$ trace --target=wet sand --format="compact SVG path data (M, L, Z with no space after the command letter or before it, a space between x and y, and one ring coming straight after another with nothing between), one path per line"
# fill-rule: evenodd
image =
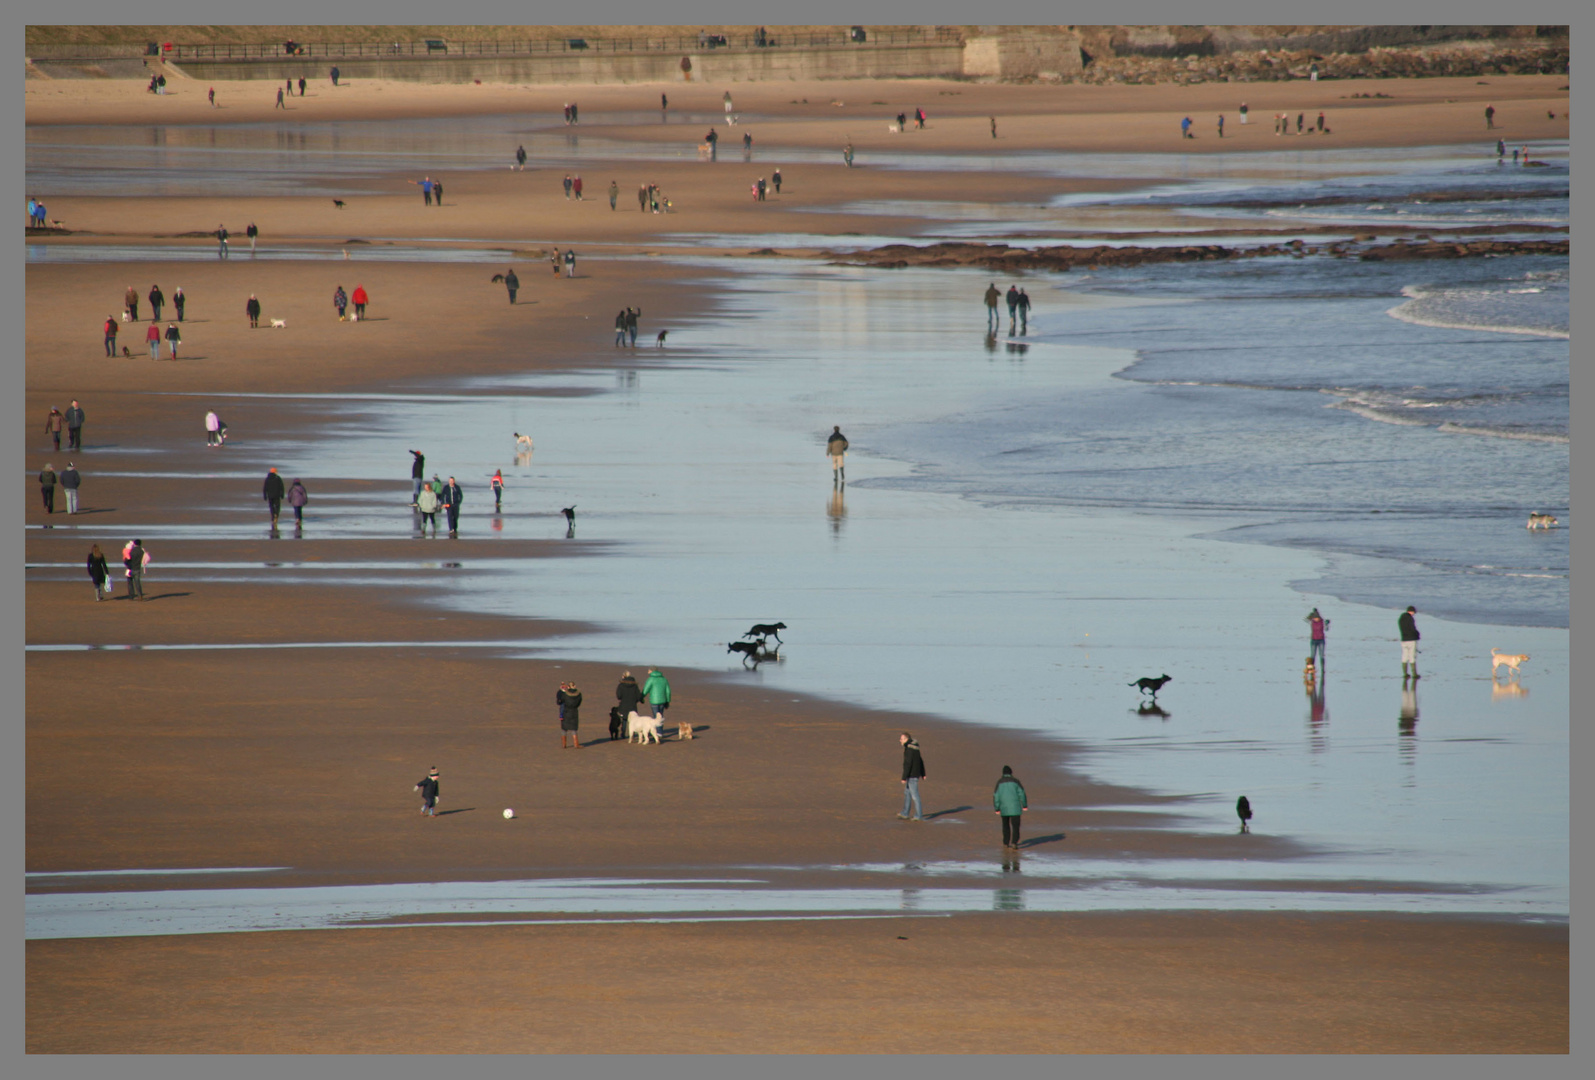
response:
M558 748L552 688L573 675L586 691L583 735L598 738L618 672L554 659L512 660L442 646L438 650L29 653L27 660L28 871L219 865L293 865L302 879L423 880L597 870L989 857L997 846L994 815L941 792L988 790L994 760L1011 760L1032 792L1027 835L1068 853L1174 855L1293 854L1281 840L1134 827L1114 810L1134 796L1069 774L1067 745L777 696L690 671L672 671L678 717L704 729L691 744ZM594 1050L590 1034L540 1019L631 1003L659 1022L615 1033L605 1049L894 1050L1498 1050L1566 1052L1567 929L1470 920L1219 915L1004 916L927 919L924 932L895 921L389 931L369 936L270 933L213 938L30 942L28 1048L41 1052L349 1049ZM89 413L84 504L110 536L147 522L205 525L236 518L218 482L92 476L97 467L133 471L156 449L163 471L265 468L251 441L318 433L337 406L274 401L272 393L391 388L398 382L609 364L614 309L639 303L646 340L656 312L702 318L708 302L689 271L645 262L583 262L578 280L553 282L545 261L518 266L527 302L511 308L484 266L403 264L291 265L245 261L239 244L229 263L30 266L27 277L28 422L75 395ZM533 639L559 629L539 621L438 616L403 574L374 587L167 584L156 570L146 585L155 602L92 605L87 583L28 582L28 643ZM192 317L181 362L105 361L98 327L131 281L142 295L152 279L186 288ZM93 224L123 235L170 233L249 217L245 203L97 202ZM929 824L899 823L896 731L909 724L926 745ZM400 541L339 541L294 548L294 556L413 562L415 548ZM156 560L261 558L266 541L194 540L153 547ZM207 451L199 436L205 400L162 393L249 393L223 411L237 438L224 452ZM304 201L284 200L272 232L338 242L350 219L300 214ZM73 533L28 530L28 562L79 562L88 544ZM351 327L330 317L331 285L371 290L373 321ZM443 771L446 816L422 821L409 787L432 764ZM412 194L409 223L395 193L360 231L434 229ZM717 214L716 231L755 230L742 181ZM398 1001L421 954L439 983L427 1001ZM241 307L251 291L290 329L249 331ZM897 182L857 171L838 177L838 199ZM604 234L607 205L562 232L579 243ZM503 236L485 199L459 235ZM35 428L26 461L30 474L70 455L43 451ZM895 935L943 942L904 963ZM553 551L526 544L493 551L540 559ZM924 1009L886 1008L901 995L923 994ZM29 83L29 122L49 114ZM45 523L30 481L27 523ZM447 549L473 553L495 542L471 539ZM405 490L401 458L390 494Z
M941 918L411 929L29 942L26 947L29 1053L1141 1053L1568 1053L1568 927L1417 918L1205 913L1052 915L1005 913Z

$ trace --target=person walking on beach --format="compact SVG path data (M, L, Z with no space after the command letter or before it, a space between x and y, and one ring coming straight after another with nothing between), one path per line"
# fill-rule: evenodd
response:
M181 336L177 323L169 323L164 335L170 351L170 359L176 360L178 356L178 347L181 341Z
M620 347L625 344L626 332L626 313L625 309L621 309L617 314L614 321L615 335L615 346Z
M504 489L504 483L501 469L497 469L491 479L490 484L493 494L495 506L494 511L496 515L501 512L501 502Z
M296 528L302 527L302 519L303 509L308 501L308 493L300 479L295 478L288 487L286 497L289 504L293 509Z
M1243 795L1238 798L1236 805L1236 811L1241 823L1240 833L1249 833L1249 821L1253 815L1251 805L1247 796Z
M157 323L151 322L148 326L146 332L146 341L150 351L150 359L158 360L161 337L161 331Z
M732 111L733 107L732 102L732 98L728 89L723 96L723 102L724 112L729 115Z
M440 789L439 774L437 767L432 767L426 776L416 783L414 790L421 794L423 801L420 813L425 816L435 817Z
M215 100L215 91L213 86L208 89L208 100L210 107L214 108L216 107Z
M1020 845L1021 812L1028 806L1027 794L1022 784L1014 775L1010 766L1005 765L1002 769L1002 774L994 788L993 797L994 811L1001 817L1002 829L1002 843L1004 847L1017 849Z
M248 301L246 303L246 314L249 320L251 328L258 328L258 323L261 312L261 306L255 294L250 294Z
M651 667L642 687L642 693L651 707L656 718L662 718L671 703L671 689L667 679L657 667Z
M282 88L278 88L276 92L276 101L275 108L280 109L286 109L284 102L284 92Z
M566 174L563 180L563 184L566 200L572 199L573 182L573 178L570 174Z
M1219 114L1217 121L1217 137L1221 139L1223 136L1225 118L1223 114Z
M556 246L551 257L552 271L554 277L559 277L561 273L562 261L561 254Z
M283 482L275 467L270 467L263 484L263 499L267 502L270 514L271 524L274 529L277 525L280 512L280 506L285 494L285 490Z
M743 147L745 156L745 160L751 152L753 138L750 131L745 131L743 137Z
M1006 295L1006 302L1010 318L1009 335L1015 334L1018 302L1018 291L1016 286L1011 285Z
M1310 625L1310 647L1309 662L1315 662L1319 670L1326 670L1325 653L1325 640L1329 622L1321 616L1320 611L1316 607L1303 619Z
M86 561L87 571L94 585L96 602L101 602L109 591L107 587L109 580L109 573L107 561L99 545L96 543L92 545Z
M65 415L69 439L68 449L82 451L82 429L85 419L85 415L77 400L73 398Z
M165 301L165 296L157 284L152 284L148 297L152 310L152 321L159 322L161 315L161 311Z
M306 82L305 78L301 76L298 80L298 86L299 96L301 97L305 96L306 86Z
M340 75L340 71L338 67L332 66L329 73L331 82L335 87L339 85Z
M1027 334L1028 313L1031 307L1031 301L1025 290L1021 288L1018 295L1017 306L1020 322L1020 334Z
M249 240L252 255L256 249L256 243L259 233L257 225L252 221L246 228L246 235Z
M417 498L420 492L424 477L424 455L420 452L412 449L408 451L412 456L412 495L411 506L416 505Z
M638 194L639 210L646 213L648 208L649 185L639 185Z
M626 310L626 327L629 338L630 347L634 348L638 331L638 323L641 310L628 306Z
M229 255L228 243L229 233L224 225L219 225L214 234L217 237L219 246L218 251L218 257L221 259L227 259Z
M782 179L781 170L775 169L772 175L771 181L773 185L776 194L779 195L781 191Z
M566 278L575 278L576 254L572 248L566 250L563 257L565 266Z
M988 310L988 333L995 333L999 326L998 305L1002 295L993 282L989 286L984 297L986 306Z
M459 515L461 506L463 502L463 491L452 475L441 492L441 503L446 513L451 538L457 537Z
M520 284L519 279L511 267L504 277L504 283L506 287L508 295L509 303L514 304L516 301L516 297Z
M123 558L128 584L128 600L145 601L142 579L150 559L148 552L142 547L141 540L135 538L124 548Z
M138 311L139 297L131 283L124 294L124 303L129 317L129 321L136 322L139 318Z
M1495 114L1493 103L1486 105L1484 113L1487 129L1493 129L1493 118Z
M845 483L845 453L849 446L849 442L844 435L840 432L839 425L833 425L833 431L827 439L827 452L833 468L833 486L839 483Z
M220 445L220 433L222 425L219 416L213 411L207 411L205 418L205 427L208 447Z
M425 206L431 206L432 202L432 182L430 177L424 177L422 181L409 181L420 187L422 193Z
M1249 107L1247 103L1241 102L1238 108L1238 114L1240 118L1240 123L1245 126L1249 121Z
M571 744L575 748L582 748L579 736L579 708L582 701L582 694L573 682L561 684L556 693L556 702L558 706L561 731L562 749Z
M644 700L644 695L636 680L630 671L626 670L617 686L616 693L619 714L623 720L629 713L637 711L640 704Z
M53 439L53 447L56 451L60 450L61 431L64 425L64 417L58 407L52 406L46 418L44 429L45 433Z
M1326 128L1325 123L1326 119L1324 111L1320 111L1317 116L1316 121L1316 127L1318 132L1322 133L1326 132Z
M73 462L69 462L67 468L59 474L59 482L65 497L67 513L71 515L77 513L78 501L78 494L81 478Z
M926 772L919 743L906 731L901 733L899 742L903 747L902 781L904 788L904 799L902 812L897 816L901 819L923 820L922 808L919 789L920 783L926 776Z
M518 145L515 157L520 171L524 171L527 155L523 145Z
M1506 151L1503 139L1498 138L1496 147L1498 160L1504 159Z
M1192 138L1191 132L1192 120L1187 116L1180 121L1180 128L1182 133L1182 137L1188 139Z
M365 319L365 311L369 298L362 285L358 283L351 297L357 319L361 320Z
M172 299L174 307L177 313L178 321L180 322L184 321L186 301L186 297L181 286L178 286L175 290Z
M105 353L108 358L116 355L116 341L118 330L118 323L113 315L108 315L103 329Z
M54 514L54 496L58 478L51 463L46 463L38 477L45 514Z
M338 314L339 321L345 321L348 301L347 295L340 285L336 286L332 301Z
M608 196L612 211L616 210L617 203L620 190L617 180L612 180L611 184L608 189Z
M1304 124L1304 113L1298 113L1296 120L1296 134L1300 136L1303 132Z
M574 195L575 201L583 201L583 182L581 177L578 175L573 178L573 183L572 187Z
M443 204L443 185L441 180L433 180L433 191L434 205L440 208Z
M994 116L989 117L991 137L994 139L998 138L997 131L997 123Z
M1400 635L1403 676L1419 677L1416 664L1417 644L1421 637L1415 622L1416 607L1410 606L1398 617L1398 630Z
M437 513L439 506L438 494L429 483L422 483L418 490L415 503L416 507L421 519L421 530L424 537L427 526L431 526L433 536L435 539L437 528Z

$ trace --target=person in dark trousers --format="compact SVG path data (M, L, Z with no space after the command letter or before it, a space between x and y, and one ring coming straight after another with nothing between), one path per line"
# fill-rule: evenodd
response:
M217 237L219 246L218 251L218 257L226 260L229 256L228 242L230 234L224 225L219 225L214 234Z
M501 468L495 471L490 483L495 503L494 511L496 515L501 512L501 503L504 490L504 483Z
M450 538L457 536L460 509L463 502L463 492L452 475L441 492L441 502L447 516Z
M1027 334L1028 313L1031 307L1031 301L1025 290L1021 288L1018 297L1017 306L1020 322L1020 334Z
M297 478L292 481L287 490L286 498L294 513L296 527L302 526L302 517L303 509L308 501L308 492L300 480Z
M335 86L339 85L340 74L339 67L333 66L330 70L330 78L333 85Z
M259 233L258 227L255 223L251 222L246 229L246 235L250 242L251 253L256 250L256 243Z
M990 116L990 128L991 136L994 140L998 137L997 132L997 123L994 116Z
M365 316L366 307L369 301L369 297L363 286L358 283L350 298L353 304L357 318L363 320Z
M165 296L157 284L152 284L148 297L152 310L152 322L159 322L161 315L161 311L165 302Z
M437 768L433 767L415 786L414 790L421 793L423 802L420 813L425 816L435 816L440 788L439 775Z
M771 180L777 195L781 193L782 177L780 170L777 169L773 172Z
M129 320L135 322L139 320L138 309L139 298L133 286L129 285L124 295L124 303L129 315Z
M1486 121L1487 129L1493 129L1493 118L1495 114L1495 110L1492 104L1488 104L1484 110L1484 114Z
M1223 114L1219 114L1217 121L1217 137L1221 139L1223 137L1225 118Z
M171 355L171 359L177 359L178 347L181 342L181 335L176 323L169 323L164 335L169 347Z
M1249 821L1253 815L1249 799L1243 795L1238 798L1236 805L1236 811L1241 823L1240 832L1249 833Z
M629 336L629 343L634 349L638 330L638 322L640 315L640 310L628 306L626 310L626 329Z
M65 415L69 439L69 449L82 451L82 430L85 420L85 415L77 400L73 398Z
M440 207L443 205L443 185L440 179L433 181L433 189L434 205Z
M346 292L342 289L341 284L336 286L332 301L338 314L339 320L342 321L346 318L346 310L348 302L348 298Z
M284 102L284 93L283 89L279 88L276 93L276 101L275 108L280 109L286 109Z
M112 315L108 315L103 328L105 353L108 358L116 355L116 342L118 330L118 324L116 318Z
M251 294L246 304L246 315L248 316L251 328L258 328L258 324L261 312L261 306L255 294Z
M420 451L408 450L412 455L412 493L411 506L416 505L418 496L424 479L424 456Z
M516 301L516 297L520 283L518 278L512 267L504 277L504 283L507 289L509 302L513 305Z
M46 514L54 514L54 495L58 477L50 463L46 463L38 478L44 510Z
M995 333L999 327L998 306L1002 295L993 282L989 286L984 295L985 304L988 310L988 333Z
M268 472L263 484L263 499L267 502L270 514L271 524L274 529L277 525L280 511L280 506L285 494L284 482L273 466Z
M630 671L626 669L616 689L617 707L623 721L632 712L638 711L639 706L643 700L643 693L636 680Z
M1010 335L1014 334L1016 329L1018 298L1017 286L1011 285L1006 294L1006 303L1010 318L1010 326L1009 331Z
M576 748L582 748L579 736L579 710L582 700L582 694L574 683L562 683L556 694L556 702L559 708L562 748L570 745Z
M1416 606L1410 606L1399 616L1398 623L1401 645L1402 668L1404 676L1419 677L1416 664L1417 644L1421 636L1415 624Z
M92 545L91 550L87 558L87 571L94 584L96 602L100 602L105 598L107 582L109 578L108 563L98 543Z
M827 451L833 467L833 486L839 483L845 483L845 454L849 444L845 436L840 432L839 425L835 425L827 443Z
M525 164L527 159L527 155L523 145L519 145L517 149L515 156L519 167L519 171L524 171Z
M608 196L612 211L616 211L618 198L620 191L618 181L612 180L608 190Z
M301 97L305 96L306 86L306 81L304 77L300 77L298 80L298 86L299 96Z
M66 503L66 510L69 515L77 513L78 499L78 491L81 481L81 477L73 463L69 461L67 468L59 474L59 482L64 492Z
M147 552L142 546L141 540L135 538L124 552L124 564L126 568L128 584L128 599L142 602L145 598L142 583L143 574L149 560Z
M58 407L52 406L46 418L44 429L45 433L53 439L53 446L56 451L60 450L61 433L65 424L64 417Z
M177 314L178 322L184 321L186 301L186 297L181 286L178 286L175 290L172 299L173 304Z
M994 811L1001 816L1002 828L1002 843L1004 847L1015 848L1020 847L1020 831L1022 811L1028 806L1027 794L1022 784L1013 774L1011 767L1004 765L1002 774L994 788L993 797Z
M907 731L900 734L900 743L903 747L902 782L904 786L904 796L903 811L897 816L902 819L923 820L923 816L919 790L920 783L925 777L926 773L919 743Z
M1324 651L1325 647L1325 638L1329 622L1321 616L1320 611L1316 607L1303 619L1310 625L1310 649L1309 660L1315 662L1318 668L1325 669Z
M621 309L617 314L614 321L615 335L615 346L619 347L625 345L626 333L627 314L625 309Z

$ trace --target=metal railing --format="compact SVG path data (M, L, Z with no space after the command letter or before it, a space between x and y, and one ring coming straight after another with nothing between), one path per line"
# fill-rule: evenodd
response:
M236 44L176 44L162 55L172 60L288 60L413 57L453 57L569 55L635 53L701 53L725 51L752 52L768 49L793 49L926 44L961 44L963 34L952 26L866 28L864 42L855 42L850 28L819 32L767 32L762 39L756 34L665 37L600 37L502 41L421 40L389 43L292 42Z

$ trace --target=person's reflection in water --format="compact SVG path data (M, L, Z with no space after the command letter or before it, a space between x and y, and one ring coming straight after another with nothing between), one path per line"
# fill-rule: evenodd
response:
M920 890L914 887L908 887L901 890L900 908L904 910L915 910L919 908ZM905 867L905 870L917 870L919 867Z
M998 889L994 891L993 904L993 911L1025 911L1024 890L1017 889Z
M983 342L985 349L988 353L995 353L997 345L997 337L995 333L988 333L985 337Z
M497 532L502 532L503 528L503 521L501 517L495 516L491 522L491 530Z
M1021 859L1019 849L1004 848L1001 858L1001 865L1004 873L1021 873Z
M1022 359L1027 355L1029 347L1028 344L1013 342L1008 342L1006 346L1007 353L1013 358Z
M1306 687L1309 703L1309 721L1310 747L1313 753L1319 753L1327 748L1327 726L1329 719L1326 701L1326 688L1327 680L1315 680L1308 683Z
M1401 758L1409 767L1415 763L1417 724L1419 717L1419 708L1417 696L1417 679L1404 676L1402 680L1401 704L1398 719L1398 747ZM1409 772L1408 786L1412 785L1413 779Z
M827 515L830 521L833 537L839 537L846 516L845 497L845 483L833 488L827 506Z

